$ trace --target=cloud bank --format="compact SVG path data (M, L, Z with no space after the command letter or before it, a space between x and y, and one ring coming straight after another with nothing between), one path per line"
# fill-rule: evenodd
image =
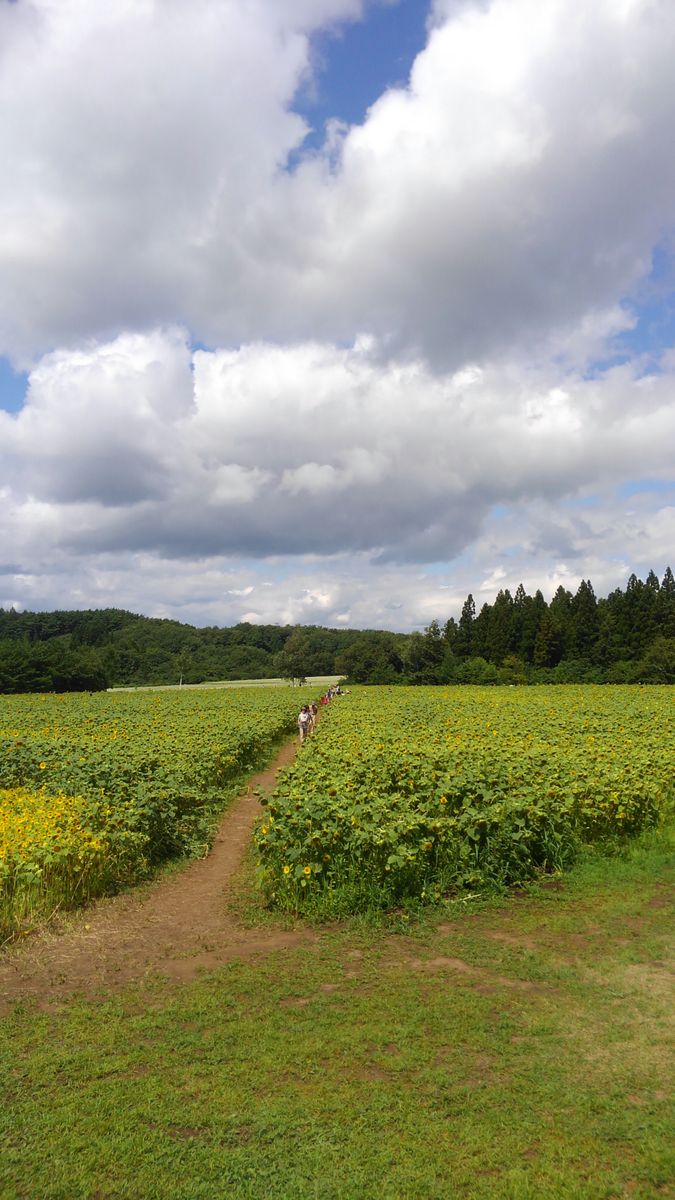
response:
M377 565L390 581L395 566L409 570L427 563L450 562L478 543L482 548L481 573L509 546L521 546L521 556L549 569L551 562L600 561L611 543L623 562L628 547L644 561L660 563L673 541L675 512L659 488L646 494L659 508L640 521L606 511L627 477L637 471L642 482L667 478L675 436L672 372L636 378L631 366L619 366L592 380L568 374L563 388L554 371L520 366L470 367L441 377L416 363L374 362L369 342L347 350L316 343L278 349L262 343L227 352L192 352L183 333L174 331L122 336L109 344L46 356L31 375L29 401L18 415L0 414L7 498L3 539L9 561L30 562L45 545L80 568L94 555L131 562L134 556L187 563L198 561L263 560L354 558L372 575ZM331 620L345 609L342 592L330 601ZM503 512L489 535L485 532L496 509Z

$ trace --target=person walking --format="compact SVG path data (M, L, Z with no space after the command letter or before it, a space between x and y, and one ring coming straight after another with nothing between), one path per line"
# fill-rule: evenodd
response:
M311 717L308 704L304 704L301 709L297 719L299 733L300 743L303 743L309 731L310 727Z

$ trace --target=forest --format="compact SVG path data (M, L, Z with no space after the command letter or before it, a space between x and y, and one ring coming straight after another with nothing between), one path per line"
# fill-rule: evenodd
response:
M575 594L560 586L548 604L540 590L530 597L521 584L513 595L505 589L478 611L472 594L467 597L458 620L434 621L422 632L406 634L374 630L333 629L316 626L237 625L229 628L198 628L171 620L146 617L114 608L85 611L23 612L0 610L0 693L94 691L113 686L135 686L274 677L295 678L324 674L340 674L353 683L418 684L457 683L485 684L566 683L675 683L675 579L669 566L660 582L652 570L644 581L631 574L626 586L598 599L590 581L582 581Z

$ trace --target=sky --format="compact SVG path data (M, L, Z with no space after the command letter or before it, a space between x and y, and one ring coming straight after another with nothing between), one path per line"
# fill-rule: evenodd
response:
M206 626L264 622L410 630L457 615L469 590L480 607L502 588L553 591L591 579L598 596L675 562L675 5L669 0L373 0L0 0L0 607L35 610L118 607Z

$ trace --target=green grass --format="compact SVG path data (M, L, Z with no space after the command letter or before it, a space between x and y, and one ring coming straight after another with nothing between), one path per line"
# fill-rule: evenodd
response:
M267 677L258 679L231 680L221 681L205 681L194 684L168 684L134 685L112 687L106 688L108 692L164 691L178 689L229 688L254 687L295 687L287 678L279 677ZM323 687L327 688L343 680L345 676L335 675L306 676L305 687Z
M538 1200L665 1197L673 1177L668 1022L673 1000L666 965L673 911L669 848L662 835L650 835L617 859L585 859L556 890L541 889L486 903L458 902L442 916L397 917L401 933L356 922L322 930L315 946L229 966L182 987L151 979L98 1003L73 1000L43 1012L22 1004L0 1026L0 1195L3 1200L217 1200L221 1197L348 1200L412 1198Z

